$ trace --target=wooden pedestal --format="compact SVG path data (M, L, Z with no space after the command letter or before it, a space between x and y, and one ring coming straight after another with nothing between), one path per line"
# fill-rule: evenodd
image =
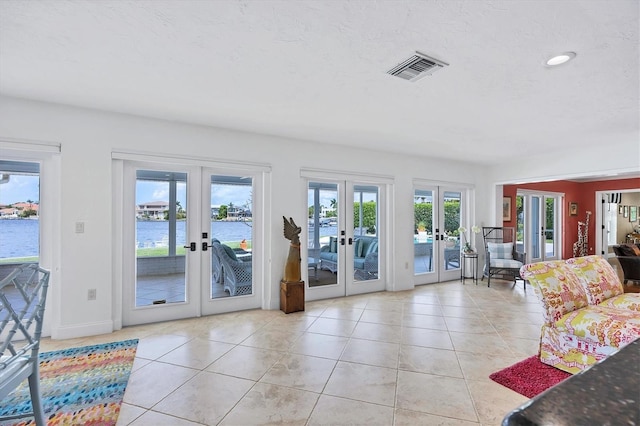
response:
M281 281L280 286L280 309L286 314L299 311L304 311L304 281L294 282L289 282Z

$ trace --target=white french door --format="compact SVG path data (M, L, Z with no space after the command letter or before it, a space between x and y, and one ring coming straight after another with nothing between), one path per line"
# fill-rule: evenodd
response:
M469 223L467 203L469 193L466 188L422 185L415 184L414 193L414 233L413 237L414 257L414 273L416 285L460 279L460 266L461 236L458 230L463 224L467 229L466 237L471 239L471 244L475 248L474 234L469 235L471 227Z
M307 213L307 251L302 253L302 262L307 264L306 287L305 299L314 300L385 290L386 271L385 264L386 225L383 213L386 201L386 185L380 182L376 183L354 180L339 180L315 177L306 180L307 198L307 205L305 209Z
M60 261L60 197L58 196L60 188L60 145L51 143L24 143L0 139L0 203L8 206L3 213L14 220L0 220L0 280L9 274L18 264L33 263L51 272L42 335L47 336L54 334L60 323L60 306L53 305L61 293L58 277ZM17 306L22 306L21 297L9 290L9 297L12 302L17 302Z
M253 272L255 265L261 265L262 242L255 239L256 230L261 228L263 222L253 201L260 196L254 195L255 181L261 179L261 173L177 164L163 164L127 161L123 168L122 252L123 256L123 325L163 321L261 307L261 284ZM222 251L226 257L220 261Z
M555 260L561 258L561 246L560 235L562 235L561 222L561 208L563 195L556 193L542 193L519 191L516 197L516 214L517 218L516 241L519 246L518 251L526 253L526 263L538 262L548 260Z

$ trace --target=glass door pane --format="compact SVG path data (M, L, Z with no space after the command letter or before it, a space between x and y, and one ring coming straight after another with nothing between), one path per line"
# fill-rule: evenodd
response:
M556 227L555 223L556 213L556 200L553 198L545 198L545 222L544 235L545 259L549 259L556 256L555 243Z
M444 191L441 198L442 206L442 217L441 224L444 228L444 233L441 238L444 242L442 249L442 261L441 265L445 271L449 271L456 270L459 276L460 262L460 253L461 243L458 229L461 225L461 202L462 196L461 192L455 191Z
M428 273L433 272L433 235L434 205L433 190L428 190L416 189L414 193L414 235L413 239L414 249L414 274Z
M527 262L536 262L555 259L559 258L560 247L561 223L559 219L559 208L561 195L552 193L545 194L539 193L525 193L517 195L517 233L518 251L525 253ZM524 244L520 243L523 236ZM524 230L524 236L520 234Z
M186 302L185 256L187 209L187 173L146 170L137 170L136 175L135 198L136 208L135 213L136 253L135 307Z
M308 255L307 259L308 269L308 287L319 287L333 285L337 285L338 281L337 271L341 262L338 253L339 240L338 235L338 218L339 198L338 187L337 183L313 182L308 182L308 222L307 226L308 232Z
M355 185L353 191L353 213L354 223L353 246L354 252L353 269L352 273L355 281L366 281L379 278L379 237L378 233L379 227L378 218L379 195L377 186L371 186Z
M208 212L210 217L211 277L206 281L211 283L208 298L213 299L249 295L253 294L253 179L249 177L242 177L222 175L210 175L210 208Z
M521 195L516 195L516 239L517 251L521 253L526 253L525 246L525 218L524 211L525 213L526 202L525 197Z
M39 265L40 255L40 192L40 164L36 162L28 162L0 160L0 279L6 277L16 266L27 263ZM24 304L22 297L18 293L16 288L8 290L7 295L13 306L19 310Z
M540 196L532 196L530 204L531 204L530 221L529 231L531 246L531 261L539 261L542 259L541 248L541 237L540 239L541 222L540 218L542 210L542 202Z

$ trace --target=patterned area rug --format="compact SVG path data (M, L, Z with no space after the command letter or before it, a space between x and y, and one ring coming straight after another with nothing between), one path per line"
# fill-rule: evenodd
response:
M571 374L558 369L543 363L539 360L538 356L532 356L511 366L497 372L493 373L489 376L492 380L529 398L532 398L546 390L571 376Z
M40 354L40 368L42 401L48 425L115 425L119 414L122 401L135 356L138 339L73 348L58 351L44 352ZM0 415L10 415L31 412L31 407L27 381L3 400L0 406ZM25 418L16 421L0 423L4 425L35 425L33 418Z

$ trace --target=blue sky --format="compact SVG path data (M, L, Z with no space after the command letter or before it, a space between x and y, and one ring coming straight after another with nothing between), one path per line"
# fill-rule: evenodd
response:
M11 175L8 183L0 184L0 204L7 205L19 202L25 202L28 200L35 202L39 201L39 176L21 175Z
M0 185L0 204L7 205L19 202L30 200L35 202L39 200L39 177L35 176L21 175L11 175L9 182ZM216 206L232 203L236 206L244 206L251 201L251 187L230 185L215 185L212 189L212 204ZM169 187L167 183L146 181L141 181L137 183L136 199L136 203L152 201L169 201ZM186 207L186 195L184 185L178 185L178 200L185 209Z
M243 207L251 202L251 186L227 185L213 185L211 191L211 202L212 206L229 205L230 202L235 206ZM152 201L169 201L169 184L166 182L142 181L138 181L136 188L136 204ZM188 209L186 202L186 197L185 184L178 183L177 192L177 199L183 208Z
M5 205L28 200L39 201L39 180L38 176L18 175L11 175L10 182L0 185L0 203ZM236 206L244 206L252 200L251 186L227 185L214 185L211 192L213 206L232 204ZM136 204L151 201L169 201L169 186L167 182L138 181L136 189ZM336 197L336 191L320 191L320 204L330 208L331 199ZM178 184L178 200L185 209L186 207L186 197L184 184ZM309 205L313 205L313 191L309 191L308 201ZM375 200L370 194L366 194L365 201Z

